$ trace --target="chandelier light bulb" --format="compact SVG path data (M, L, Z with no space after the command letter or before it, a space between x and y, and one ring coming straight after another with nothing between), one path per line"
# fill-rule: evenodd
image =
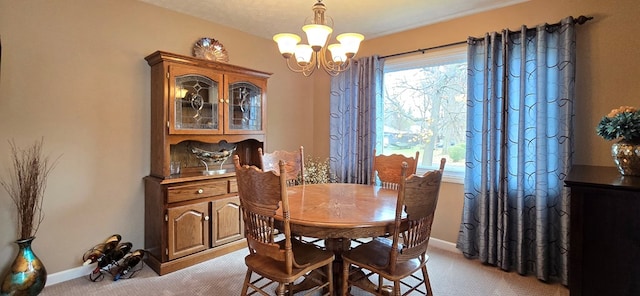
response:
M347 55L351 54L351 57L355 55L357 52L359 48L360 43L364 38L365 37L361 34L357 33L344 33L339 35L335 38L343 45L344 51Z
M325 25L313 24L303 26L303 30L306 34L309 45L313 48L314 51L318 52L322 47L326 45L328 38L333 31L331 27Z
M347 58L346 54L345 53L344 48L345 47L340 44L332 44L327 47L328 49L331 53L333 62L338 63L342 63L346 62Z
M302 65L306 65L310 63L313 50L311 46L306 44L300 44L296 46L295 55L295 57L297 62Z
M276 34L273 38L274 41L277 42L280 53L286 58L288 58L293 55L296 49L297 44L301 41L301 38L297 35L289 33L279 33L281 34Z

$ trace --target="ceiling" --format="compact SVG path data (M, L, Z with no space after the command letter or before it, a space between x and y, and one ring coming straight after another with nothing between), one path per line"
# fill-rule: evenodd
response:
M524 2L529 0L369 0L321 0L326 6L325 16L334 19L334 37L341 33L354 32L363 34L366 40L459 17ZM286 32L302 35L301 26L313 19L313 14L311 9L317 0L154 0L138 0L220 24L261 37L270 39L277 33ZM217 36L207 36L213 38Z

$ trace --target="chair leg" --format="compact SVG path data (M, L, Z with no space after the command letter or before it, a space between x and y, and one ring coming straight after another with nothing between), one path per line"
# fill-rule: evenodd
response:
M401 296L400 282L401 281L398 280L394 281L393 294L391 295L400 296Z
M422 271L424 282L428 296L432 296L433 295L431 286L429 278L427 269L426 264L422 266Z
M343 261L343 267L341 291L340 295L345 296L349 295L348 294L349 285L348 280L349 276L349 272L351 264Z
M247 293L249 285L251 279L252 271L249 269L247 269L247 271L244 282L241 294L243 296L247 295Z
M286 285L283 283L279 283L277 288L276 289L276 294L279 296L285 296L286 289Z
M290 284L285 284L285 288L286 294L288 296L292 296L294 295L293 288L293 283L288 283Z
M333 273L333 266L332 268L333 262L330 263L326 265L328 266L326 267L327 271L326 276L327 276L327 280L329 284L329 288L328 295L333 295L334 293Z

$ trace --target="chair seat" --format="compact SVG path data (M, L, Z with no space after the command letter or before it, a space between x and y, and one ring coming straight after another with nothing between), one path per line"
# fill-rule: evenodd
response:
M390 273L388 268L383 268L388 264L392 243L391 239L384 238L376 238L371 241L358 246L342 255L343 260L352 264L355 264L363 268L374 271L391 280L401 279L421 269L422 265L426 263L429 259L428 255L425 255L424 263L417 258L412 259L404 262L398 262L394 272Z
M305 243L292 239L292 250L297 263L301 265L308 265L303 268L293 268L293 272L289 275L286 271L284 262L277 261L269 257L256 254L251 254L245 257L245 262L248 268L262 276L278 282L291 283L303 275L321 266L327 265L332 262L334 258L334 254L329 251L322 250L313 245Z

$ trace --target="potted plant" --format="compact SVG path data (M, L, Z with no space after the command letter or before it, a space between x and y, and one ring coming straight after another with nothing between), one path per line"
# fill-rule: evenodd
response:
M640 176L640 111L636 107L626 106L620 106L619 108L611 110L611 112L602 118L596 128L596 133L606 140L610 140L621 139L612 145L611 151L613 159L622 175L635 176Z
M18 255L4 277L0 291L0 295L36 295L40 293L46 283L47 273L45 268L41 261L32 251L31 244L44 217L42 210L47 178L57 162L57 159L52 162L48 157L42 155L43 139L24 149L19 148L10 140L12 165L8 179L0 177L0 183L12 199L16 207L18 238L17 242L19 249Z

